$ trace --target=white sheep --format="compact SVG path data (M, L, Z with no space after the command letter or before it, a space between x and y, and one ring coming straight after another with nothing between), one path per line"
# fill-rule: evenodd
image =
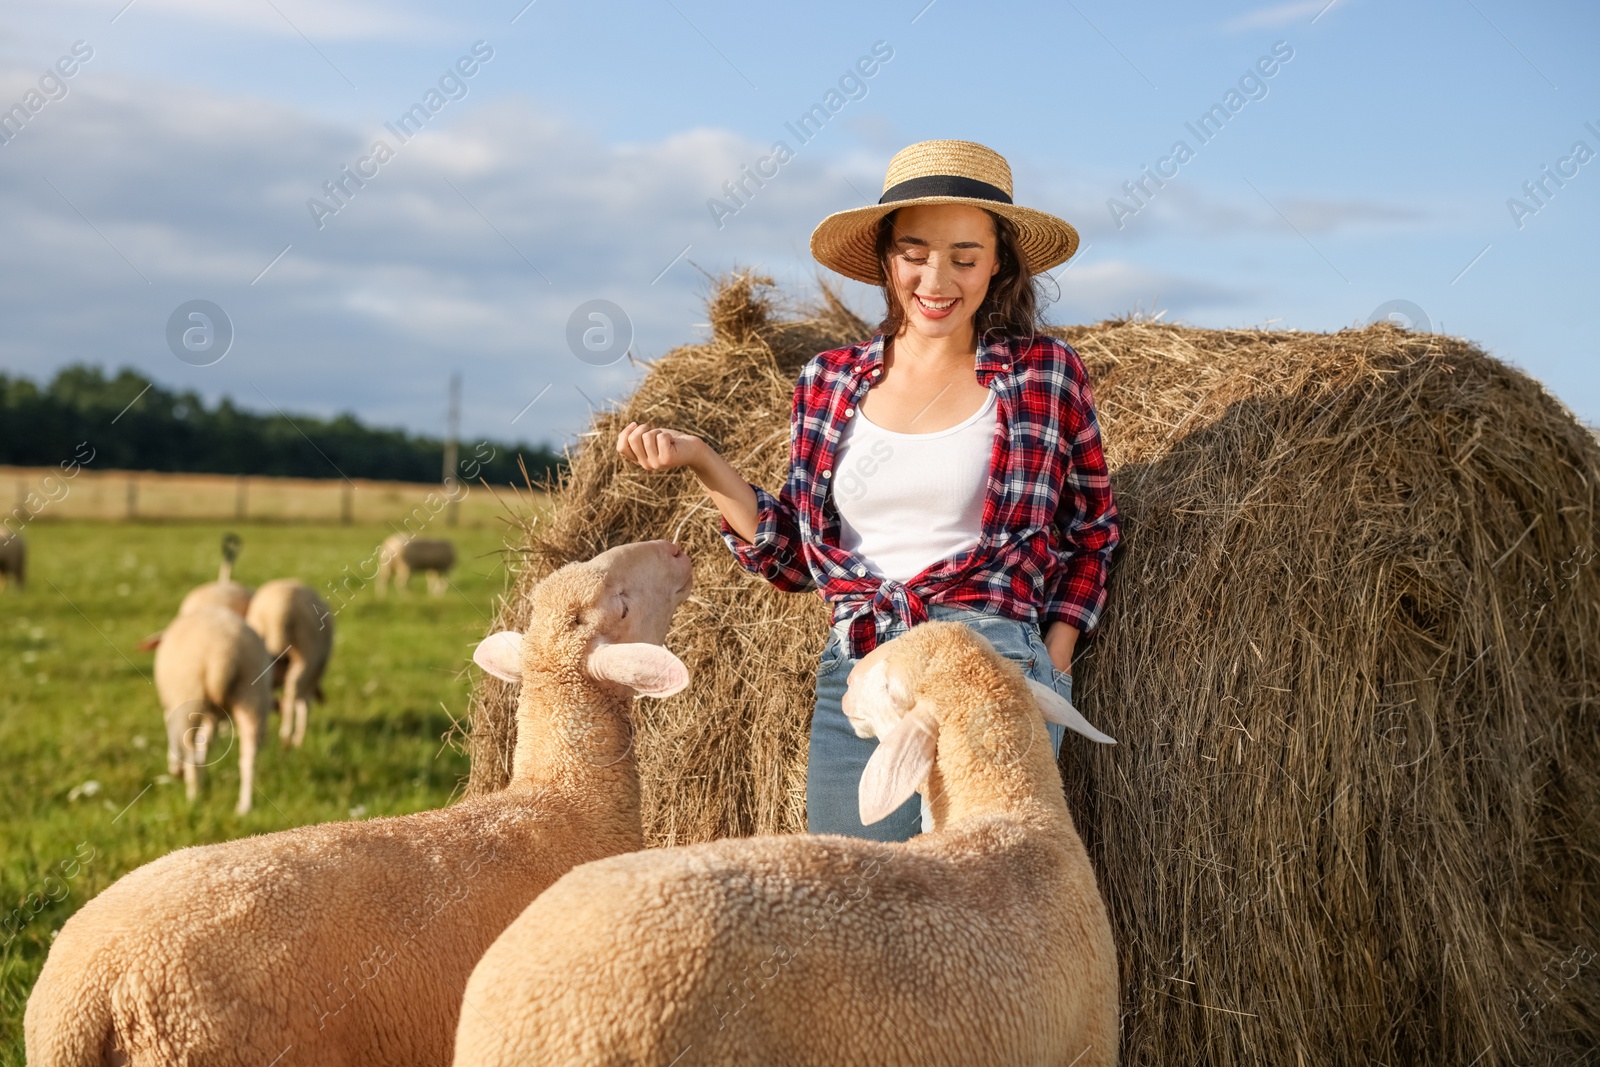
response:
M333 639L333 616L327 604L312 588L295 579L277 579L262 584L249 603L245 621L260 635L273 662L272 685L282 688L280 739L298 748L303 743L311 699L323 700L322 677L331 654Z
M376 576L377 592L385 594L392 576L402 590L408 588L411 572L419 570L425 572L430 593L442 596L446 586L448 573L457 560L453 542L445 540L416 539L405 534L394 534L383 542L379 550L379 566Z
M242 618L246 616L254 591L251 587L232 581L216 581L202 584L189 591L180 603L178 616L205 607L219 607L233 612Z
M183 775L189 800L197 799L212 737L222 716L231 717L239 749L240 793L236 811L242 815L251 809L254 761L271 707L271 659L261 638L235 612L215 606L200 606L176 618L163 632L154 660L155 683L167 727L169 773Z
M180 603L177 615L182 616L203 607L219 607L233 612L244 618L255 590L232 579L232 568L240 548L240 540L236 534L225 534L222 541L223 560L220 565L218 579L213 582L204 583L190 590ZM158 647L165 631L158 631L141 640L136 649L147 652Z
M222 561L219 567L218 580L201 585L190 591L181 603L178 612L179 616L202 606L211 605L223 607L233 611L242 617L246 615L253 592L251 588L233 580L232 571L241 547L240 538L234 532L223 535L221 546Z
M14 579L19 590L25 587L26 569L26 543L21 534L0 526L0 590L4 589L8 575Z
M687 670L661 643L692 579L689 558L669 541L625 545L554 572L534 589L527 634L499 633L484 640L473 658L500 676L521 680L511 782L501 792L468 798L448 808L404 816L310 826L176 852L127 874L70 918L58 934L25 1010L27 1062L35 1067L83 1067L109 1062L260 1066L449 1064L466 979L481 953L534 896L577 863L642 847L640 788L632 747L632 695L668 696L688 684Z
M927 781L937 829L907 842L890 844L832 835L748 838L635 853L577 867L533 902L487 951L467 985L455 1059L458 1067L521 1064L1003 1064L1102 1065L1116 1062L1118 1036L1117 964L1109 923L1092 868L1067 809L1044 718L1082 729L1083 719L1051 688L1030 682L978 634L959 623L929 622L872 652L853 670L849 704L859 733L885 732L862 779L862 821L881 819Z

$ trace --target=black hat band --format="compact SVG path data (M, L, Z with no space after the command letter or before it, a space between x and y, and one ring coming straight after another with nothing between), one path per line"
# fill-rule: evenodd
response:
M1008 204L1012 204L1012 197L999 187L977 179L955 175L927 175L906 180L892 186L880 196L879 204L933 196L951 196L985 200Z

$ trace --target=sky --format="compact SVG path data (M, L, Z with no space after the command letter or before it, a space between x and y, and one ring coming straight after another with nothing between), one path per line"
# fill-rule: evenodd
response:
M1017 202L1061 216L1081 232L1080 252L1052 274L1051 322L1084 324L1131 312L1199 326L1331 331L1360 325L1395 305L1412 325L1465 337L1535 376L1587 423L1600 423L1600 354L1592 325L1600 212L1600 4L1479 0L1139 3L816 2L785 7L704 0L476 0L430 5L397 0L5 0L0 36L0 371L44 380L68 362L133 367L162 383L259 410L339 414L436 435L444 432L450 376L462 375L464 436L563 444L585 429L592 409L626 397L654 357L704 337L709 279L739 266L770 274L795 301L813 295L824 270L808 255L810 230L828 213L876 201L891 155L914 141L954 137L988 144L1011 162ZM785 142L778 172L736 203L724 190ZM883 309L877 290L833 276L848 302L872 322ZM833 89L835 111L803 140L790 127ZM1228 119L1195 133L1215 104Z

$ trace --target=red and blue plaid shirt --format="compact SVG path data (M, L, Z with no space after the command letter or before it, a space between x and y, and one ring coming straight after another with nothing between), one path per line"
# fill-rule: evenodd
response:
M970 550L934 563L904 583L872 574L864 558L840 548L840 518L830 492L838 442L858 404L883 373L883 334L866 343L820 353L803 367L792 400L789 476L779 496L753 485L759 507L755 541L747 543L723 520L721 533L743 568L789 593L814 589L833 606L834 624L848 620L849 656L858 658L874 648L894 620L908 627L926 620L928 603L964 606L1047 626L1060 619L1086 633L1096 627L1106 599L1105 584L1111 555L1120 538L1119 516L1113 500L1087 373L1079 356L1068 344L1050 337L978 345L975 370L978 383L995 391L999 412L984 503L980 542Z

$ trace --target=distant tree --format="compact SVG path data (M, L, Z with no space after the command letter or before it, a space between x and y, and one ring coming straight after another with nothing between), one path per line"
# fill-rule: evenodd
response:
M210 409L196 392L167 390L128 367L109 377L98 367L76 364L63 368L43 390L28 379L0 374L0 463L24 466L50 466L72 456L78 443L88 440L96 450L95 467L181 472L360 478L425 482L439 481L444 447L443 440L396 429L367 427L351 412L324 419L314 416L259 413L239 408L226 396ZM545 444L462 441L459 477L498 485L522 483L519 455L536 483L556 476L566 466L564 457Z

